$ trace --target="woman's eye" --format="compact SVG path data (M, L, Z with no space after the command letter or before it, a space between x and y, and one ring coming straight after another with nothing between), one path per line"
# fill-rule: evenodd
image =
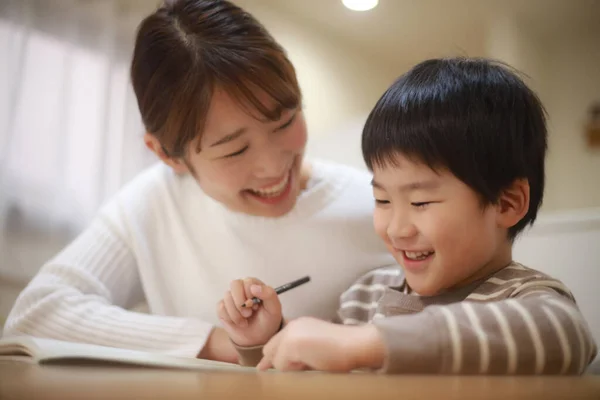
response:
M430 202L412 202L411 205L417 208L423 208L432 203Z
M294 114L288 121L276 129L276 131L280 131L285 129L291 125L294 121L296 117L296 114Z
M387 200L375 199L376 204L381 205L389 204L391 202Z
M240 150L230 154L223 156L223 158L230 158L243 154L248 148L248 146L246 146L241 149Z

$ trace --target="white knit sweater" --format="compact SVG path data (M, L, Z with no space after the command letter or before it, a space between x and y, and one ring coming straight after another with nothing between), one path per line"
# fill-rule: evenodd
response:
M45 265L20 295L6 322L5 335L29 335L133 349L138 349L194 357L203 346L213 326L218 324L215 307L233 279L254 276L275 287L308 274L312 282L281 295L286 318L308 315L332 319L337 308L339 295L356 279L368 270L395 263L373 232L371 217L373 201L368 173L340 165L313 161L313 174L308 187L300 196L296 206L289 214L277 219L251 216L232 212L206 195L190 176L179 176L162 164L157 164L138 176L103 207L95 221L70 245ZM147 301L150 314L127 311L142 301Z

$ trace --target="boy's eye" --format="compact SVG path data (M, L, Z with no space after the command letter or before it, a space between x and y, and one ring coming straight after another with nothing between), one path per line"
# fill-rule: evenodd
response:
M417 208L423 208L432 203L430 202L412 202L411 205Z
M375 199L376 204L381 205L389 204L391 202L387 200Z
M230 154L223 156L223 158L230 158L243 154L248 148L248 146L246 146L241 149L240 150Z

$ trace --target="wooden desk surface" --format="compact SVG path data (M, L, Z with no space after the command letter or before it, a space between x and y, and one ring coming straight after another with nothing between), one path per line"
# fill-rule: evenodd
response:
M422 399L498 399L504 400L521 399L600 399L600 376L565 377L481 377L415 376L382 376L366 374L276 373L253 373L207 372L88 366L41 366L23 363L1 361L0 366L0 400L29 399L132 399L202 400L211 399L337 399L397 400Z

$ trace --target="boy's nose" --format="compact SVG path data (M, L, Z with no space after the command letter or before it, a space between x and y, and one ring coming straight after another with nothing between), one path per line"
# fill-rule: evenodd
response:
M389 238L392 243L396 243L400 244L408 239L416 236L418 232L414 224L407 220L403 220L400 218L395 218L388 227L387 233Z

